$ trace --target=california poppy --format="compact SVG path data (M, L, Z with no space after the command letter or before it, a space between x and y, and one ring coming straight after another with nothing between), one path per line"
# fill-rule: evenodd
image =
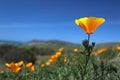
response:
M120 46L117 46L117 50L120 51Z
M105 19L104 18L90 17L86 17L78 19L77 20L76 18L75 23L79 26L88 34L92 34L101 24L105 22Z
M72 50L74 51L72 52L77 53L78 51L78 49L76 48Z
M22 67L24 63L23 61L19 61L19 62L15 64L18 65L20 67Z
M64 48L62 47L58 49L58 52L63 52L64 50Z
M68 63L68 60L65 56L64 61L66 63Z
M26 64L26 67L30 69L32 71L36 70L35 69L34 64L33 66L32 62L30 62Z
M91 53L96 55L104 53L106 50L107 52L107 48L101 48L103 49L97 49L99 50L92 52L94 53Z
M21 67L16 63L13 62L9 64L7 63L4 65L13 71L13 72L18 73L20 71Z

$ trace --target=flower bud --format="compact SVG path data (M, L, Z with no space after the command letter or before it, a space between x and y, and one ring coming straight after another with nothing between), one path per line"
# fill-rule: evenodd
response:
M89 41L87 40L83 40L83 42L82 43L85 48L88 48L89 44Z

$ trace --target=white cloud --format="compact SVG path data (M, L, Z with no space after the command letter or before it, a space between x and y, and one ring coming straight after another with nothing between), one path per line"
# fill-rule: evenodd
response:
M71 22L62 22L60 23L18 23L4 24L0 24L0 28L24 28L37 27L53 27L62 26L60 27L64 26L62 27L66 26L70 26L74 24Z

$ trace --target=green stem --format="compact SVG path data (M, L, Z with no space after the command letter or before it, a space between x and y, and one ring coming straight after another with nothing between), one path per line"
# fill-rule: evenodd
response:
M90 38L90 34L88 34L88 44L89 46Z
M84 74L82 75L84 75L82 80L84 80L84 79L86 72L87 65L89 61L90 57L90 53L91 53L89 49L90 38L90 34L88 34L88 44L87 53L89 53L85 55L86 61L85 59L86 63L85 61L85 67Z
M102 80L104 77L104 65L102 60L101 65L102 76L101 74L102 78L101 76Z

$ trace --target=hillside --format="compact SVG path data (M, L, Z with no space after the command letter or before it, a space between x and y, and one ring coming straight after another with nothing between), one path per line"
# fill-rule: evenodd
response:
M44 45L52 45L50 44L55 45L64 45L62 46L66 45L70 45L68 46L74 45L78 45L80 44L76 44L71 42L56 40L46 40L48 41L42 40L33 40L26 42L14 41L4 40L0 40L0 45L5 44L19 45L26 45L31 46Z
M81 44L77 44L65 41L55 40L49 40L45 41L41 40L32 40L28 42L23 45L32 46L42 46L40 45L45 46L45 45L52 46L50 45L59 46L57 45L62 46L77 46Z
M9 45L17 45L15 46L23 45L25 43L17 41L4 40L0 40L0 45L8 44Z
M46 40L48 41L42 40L34 40L36 39L26 42L10 41L8 40L0 40L0 45L8 44L18 46L33 46L46 47L79 47L82 45L80 44L76 44L71 42L56 40ZM116 45L120 45L120 42L105 42L107 43L102 43L96 44L96 48L107 47L115 47Z

